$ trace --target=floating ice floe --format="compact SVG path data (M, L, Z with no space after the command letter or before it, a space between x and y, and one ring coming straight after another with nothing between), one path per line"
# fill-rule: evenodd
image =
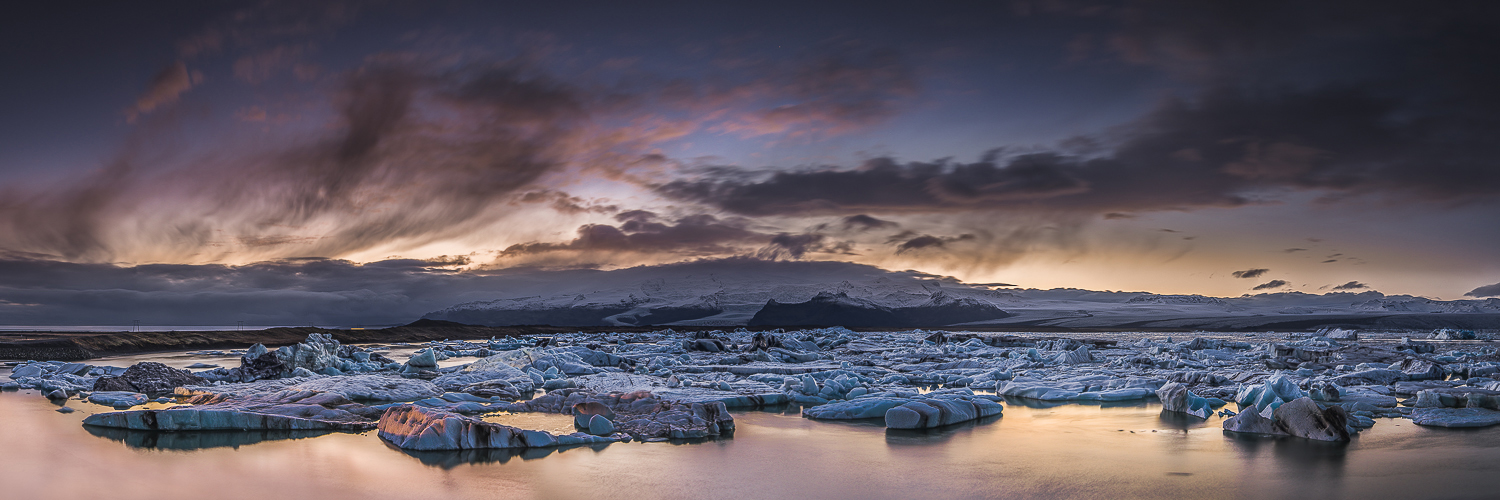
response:
M422 451L527 448L541 448L582 444L610 443L622 440L625 436L599 436L582 433L555 435L542 431L522 429L413 405L400 405L386 410L379 420L378 435L399 448Z
M647 391L601 394L574 389L565 389L525 402L511 405L509 411L523 412L530 411L564 414L573 414L580 408L599 408L588 403L595 403L613 412L612 424L615 430L643 440L703 438L731 434L734 429L734 420L722 402L685 403L660 399Z
M1204 398L1197 395L1190 391L1186 385L1175 382L1171 382L1162 386L1155 393L1162 403L1163 411L1181 413L1201 418L1206 419L1214 413L1214 407L1223 405L1223 401Z
M59 391L69 395L92 390L97 379L103 376L121 375L126 369L107 366L95 366L86 364L55 361L45 361L37 362L32 361L16 364L9 376L17 388L35 389L47 394Z
M950 393L915 399L888 410L885 415L886 427L894 429L921 429L945 426L1000 414L1004 410L995 397L974 396Z
M396 369L400 365L374 351L348 345L342 345L329 334L312 333L304 342L279 348L273 351L260 344L250 347L241 358L241 366L231 369L221 367L194 374L211 381L241 382L288 377L304 377L316 374L335 375Z
M1321 441L1348 441L1354 431L1348 424L1348 413L1340 406L1321 407L1310 398L1302 397L1270 408L1270 416L1264 416L1258 411L1244 411L1224 421L1223 428L1227 431L1253 434L1296 437Z
M305 392L310 391L334 394L353 400L376 401L409 401L437 396L443 393L442 389L428 381L408 379L388 375L360 374L361 375L300 377L256 381L256 382L225 384L202 386L186 386L176 391L177 395L190 396L213 394L244 399L266 399L285 391Z
M369 429L383 416L400 411L409 427L422 422L453 422L424 427L479 433L499 429L472 425L472 417L493 412L546 412L573 416L580 435L655 440L727 436L735 426L728 409L800 404L804 416L817 420L882 419L891 429L930 428L1001 415L1004 401L1031 405L1160 401L1163 410L1209 419L1225 399L1237 404L1222 425L1227 431L1341 441L1384 418L1409 418L1420 425L1458 427L1500 424L1500 353L1492 346L1476 342L1415 342L1390 335L1323 331L1316 334L1173 338L1134 334L1101 339L920 331L856 333L842 328L790 331L725 331L561 334L535 339L427 342L403 364L390 361L371 349L342 345L323 335L273 351L259 346L246 350L238 367L197 372L208 381L184 384L166 377L136 377L158 371L144 366L131 370L74 363L19 363L12 372L13 384L62 399L94 389L99 380L131 384L127 391L151 397L146 388L182 386L176 408L105 413L89 417L88 424L163 431L211 429ZM93 394L106 404L134 404L140 398L113 394L101 385ZM439 361L457 356L475 356L471 363L441 367ZM414 426L391 435L407 436Z
M374 428L379 412L335 394L307 391L286 391L262 398L240 399L219 395L203 395L188 400L193 405L157 410L136 410L100 413L86 417L82 424L104 427L159 431L242 430L326 430L359 431Z
M139 393L122 391L96 391L88 395L87 400L91 403L119 408L123 407L125 408L145 404L148 400L147 395Z

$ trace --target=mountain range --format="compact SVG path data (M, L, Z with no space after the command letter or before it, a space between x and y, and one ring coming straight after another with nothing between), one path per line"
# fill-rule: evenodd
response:
M1311 294L1288 292L1226 297L1069 289L1028 289L997 284L968 284L952 278L911 271L891 272L865 265L831 262L784 262L749 260L717 260L603 271L578 277L587 279L547 283L548 293L528 294L462 303L426 314L423 318L491 326L541 324L564 326L729 326L965 327L1007 329L1193 329L1228 330L1309 329L1331 326L1391 329L1464 328L1500 328L1500 299L1445 301L1376 292Z

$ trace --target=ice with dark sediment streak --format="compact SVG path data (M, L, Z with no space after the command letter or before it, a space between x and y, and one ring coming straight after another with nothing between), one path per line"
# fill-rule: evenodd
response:
M578 389L567 389L538 397L532 400L508 406L508 411L574 414L581 408L606 408L613 413L611 420L616 431L641 439L685 439L710 437L731 434L735 428L734 419L722 402L685 403L665 400L645 391L600 394Z
M378 436L400 448L421 451L525 448L541 448L582 444L613 443L625 438L621 435L608 435L600 436L583 433L556 435L543 431L527 430L413 405L400 405L386 409L378 421Z
M187 399L192 405L156 410L135 410L100 413L89 416L82 422L86 425L156 431L245 430L273 429L278 430L330 430L355 431L373 429L378 412L336 394L306 391L288 391L256 399L240 399L219 395L202 395Z

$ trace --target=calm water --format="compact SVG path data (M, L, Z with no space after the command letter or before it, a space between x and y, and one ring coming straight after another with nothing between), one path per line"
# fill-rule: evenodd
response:
M801 419L796 408L735 413L738 429L732 438L696 443L629 443L555 451L409 454L387 446L373 434L193 433L164 434L86 429L79 424L88 413L111 410L72 400L76 413L58 414L55 405L33 391L0 392L0 498L224 498L229 499L352 498L778 498L1139 498L1143 497L1350 498L1495 498L1500 484L1500 429L1461 431L1422 428L1403 420L1381 420L1349 445L1226 437L1218 420L1198 421L1162 417L1158 404L1112 407L1070 405L1042 408L1008 403L1003 417L929 432L890 432L877 423L833 423ZM488 419L552 429L566 428L569 418L543 415L497 416ZM190 363L178 355L150 355L151 360Z

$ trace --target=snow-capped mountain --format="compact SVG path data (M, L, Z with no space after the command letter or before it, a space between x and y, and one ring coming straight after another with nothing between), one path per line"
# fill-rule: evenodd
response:
M839 263L742 261L718 266L697 263L629 269L609 272L636 275L641 279L623 286L463 303L427 314L425 318L487 325L546 324L572 326L611 325L746 325L771 303L780 306L816 302L831 314L834 309L845 310L850 314L879 312L890 318L909 318L901 323L907 324L926 314L932 317L922 324L936 326L1005 317L1006 313L988 299L995 292L915 273L890 272L871 267ZM803 315L806 324L846 324L852 319ZM970 311L950 316L936 315L936 311Z
M1038 290L966 284L954 279L913 272L893 272L856 264L832 262L777 262L748 259L730 259L604 271L536 273L534 284L496 293L500 298L463 303L426 314L424 318L487 325L547 324L565 326L697 325L702 326L783 325L834 325L879 327L956 326L1019 328L1035 327L1109 329L1171 328L1236 330L1259 329L1303 329L1333 326L1364 328L1500 328L1500 299L1443 301L1411 296L1389 296L1376 292L1315 294L1280 292L1230 298L1071 289Z

